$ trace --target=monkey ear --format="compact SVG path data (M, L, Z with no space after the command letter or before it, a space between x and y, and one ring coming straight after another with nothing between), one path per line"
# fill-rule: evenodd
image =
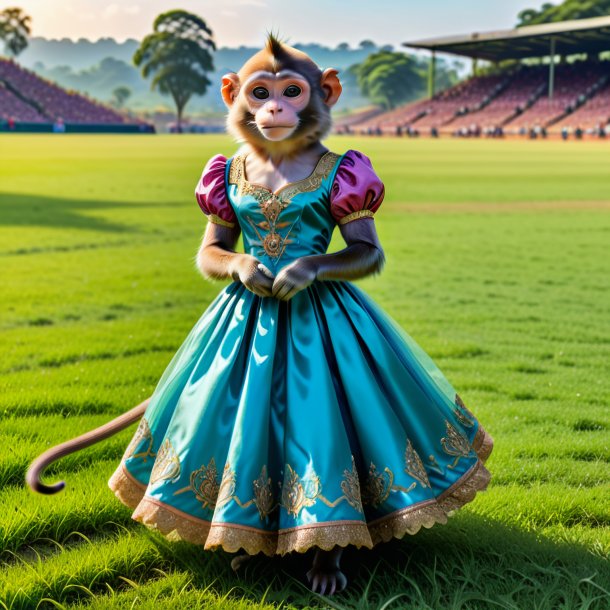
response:
M321 85L325 94L324 103L331 108L338 100L342 91L342 87L339 79L337 75L339 70L329 68L324 70L321 77Z
M238 75L235 73L227 73L222 78L221 95L226 105L230 108L233 104L238 95L240 87L240 81Z

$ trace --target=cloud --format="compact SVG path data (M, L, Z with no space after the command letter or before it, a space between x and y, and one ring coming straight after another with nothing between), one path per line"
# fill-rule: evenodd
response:
M102 13L102 17L105 19L111 19L122 13L126 15L135 15L139 13L141 9L139 5L128 5L126 6L115 3L111 3L105 7Z
M224 17L234 18L239 16L238 13L238 12L231 10L223 10L222 12L221 10L221 15L226 16Z

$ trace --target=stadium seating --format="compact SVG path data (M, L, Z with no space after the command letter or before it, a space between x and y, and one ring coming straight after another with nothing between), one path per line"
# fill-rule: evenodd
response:
M600 129L610 123L610 78L606 78L604 82L603 79L595 95L594 95L572 113L568 114L551 127L551 131L559 132L564 128L570 130L575 130L579 128L586 130Z
M457 133L462 129L477 126L482 130L491 129L502 126L509 120L539 98L546 89L547 77L546 71L540 68L525 68L512 74L510 84L493 101L478 112L466 114L450 124L451 133Z
M80 124L123 124L140 122L129 119L112 109L75 92L70 92L40 77L11 60L0 59L0 118L7 121L11 119L16 122L54 122L60 119L65 123Z
M373 117L352 126L352 131L363 133L379 130L384 133L395 133L398 127L405 128L415 126L419 129L427 129L444 125L464 113L480 107L490 102L508 83L507 77L503 75L491 75L467 80L438 94L432 99L424 99Z
M563 127L589 129L605 127L610 119L610 61L579 61L557 65L555 71L555 83L553 99L548 97L549 66L544 64L530 66L522 65L511 72L475 77L437 94L433 99L420 100L350 125L350 131L357 133L396 133L397 128L409 127L412 132L428 134L433 130L441 134L466 135L488 133L501 128L505 134L528 134L532 129L557 131Z
M534 104L524 112L505 124L505 133L517 133L522 129L528 130L535 127L548 127L554 123L563 116L571 112L581 103L591 95L593 86L605 75L606 66L600 63L584 62L556 66L556 72L554 94L552 98L548 97L546 88L543 96Z
M49 120L41 114L32 106L28 104L18 97L11 91L7 89L4 83L0 82L0 119L8 120L11 119L17 119L21 121L40 123L46 122Z

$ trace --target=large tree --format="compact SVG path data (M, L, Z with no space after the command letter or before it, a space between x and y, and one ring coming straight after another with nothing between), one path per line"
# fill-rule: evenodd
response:
M360 64L354 66L350 69L356 75L358 84L363 95L368 98L374 103L382 105L385 109L390 109L400 104L420 96L423 92L425 87L425 78L413 57L400 52L386 51L377 52L370 55Z
M178 131L180 132L184 108L193 94L203 95L211 83L205 74L214 70L211 51L216 49L211 30L201 17L183 10L173 10L157 16L154 23L154 32L145 37L133 57L134 64L140 67L144 79L152 75L151 89L157 88L162 94L171 95L176 106Z
M564 0L564 2L557 4L546 3L542 5L540 9L528 9L521 11L518 15L518 27L529 25L535 25L543 23L589 18L610 15L610 0Z
M11 54L15 57L27 47L28 43L28 37L31 33L30 24L31 18L27 15L19 8L14 7L5 9L0 12L0 37L4 42L6 53Z
M132 92L130 88L126 86L119 86L114 89L112 93L113 97L112 101L117 108L122 108L127 99L131 96Z

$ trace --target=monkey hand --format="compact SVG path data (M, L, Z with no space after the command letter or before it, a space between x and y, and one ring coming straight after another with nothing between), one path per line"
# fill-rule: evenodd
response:
M268 297L272 296L272 289L274 277L271 271L266 267L255 257L250 255L244 254L239 259L232 275L235 280L239 280L246 288L255 294L262 297Z
M308 287L317 278L317 266L311 257L303 257L281 269L273 281L272 296L278 299L286 301L290 299L298 292Z

